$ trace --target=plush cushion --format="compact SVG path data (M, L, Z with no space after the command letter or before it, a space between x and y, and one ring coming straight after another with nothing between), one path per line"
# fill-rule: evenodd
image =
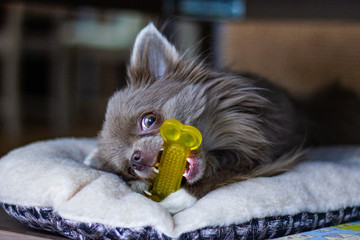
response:
M314 149L308 152L308 160L298 165L289 172L269 178L258 178L225 186L210 193L201 199L192 207L172 216L160 205L133 191L116 175L93 169L83 164L84 159L96 146L96 141L91 139L71 139L67 138L34 143L11 152L0 160L0 202L6 211L21 222L30 226L56 232L75 239L101 238L108 239L126 238L130 237L158 239L206 237L260 239L285 235L360 219L360 147L343 147Z

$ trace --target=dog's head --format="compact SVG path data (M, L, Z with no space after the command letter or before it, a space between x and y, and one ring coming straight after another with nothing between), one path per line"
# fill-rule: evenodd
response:
M115 93L109 101L104 123L99 139L99 155L103 162L113 171L117 172L130 180L140 179L146 182L151 182L155 175L153 170L164 142L160 134L160 126L165 119L174 118L185 124L198 125L199 116L203 114L207 100L203 89L198 83L200 78L204 77L201 66L189 60L185 60L169 42L158 31L153 25L150 24L140 32L136 39L128 68L128 83L127 87ZM202 148L190 157L185 177L190 183L198 180L204 172L205 167L202 161L203 157Z
M185 175L189 184L195 183L200 179L211 178L221 168L227 172L246 171L252 168L261 161L269 161L269 155L270 147L262 129L267 124L272 124L277 121L267 118L266 114L271 114L270 110L263 111L270 104L268 100L262 96L249 79L224 72L212 70L196 59L185 55L180 55L174 47L158 31L151 23L140 32L136 39L128 68L128 83L127 87L115 93L109 101L103 127L99 137L99 155L104 168L120 174L129 180L139 179L150 184L154 178L153 166L155 165L164 142L159 131L164 120L171 118L176 119L185 124L194 126L199 129L203 136L203 142L198 151L189 158L189 162Z

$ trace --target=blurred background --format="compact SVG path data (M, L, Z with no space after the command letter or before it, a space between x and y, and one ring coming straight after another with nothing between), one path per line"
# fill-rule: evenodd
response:
M33 141L66 136L83 137L95 137L99 131L103 120L107 101L114 91L124 86L126 77L126 66L136 34L151 21L182 51L193 51L206 57L209 64L238 71L252 72L271 79L291 92L294 96L302 98L335 81L360 93L360 1L350 0L305 0L299 1L277 0L160 0L148 1L90 0L86 1L56 0L47 1L37 0L10 1L2 0L0 6L0 156L14 148Z

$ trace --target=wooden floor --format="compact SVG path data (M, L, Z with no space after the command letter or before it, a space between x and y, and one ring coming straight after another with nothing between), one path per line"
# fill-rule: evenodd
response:
M66 238L52 233L38 230L27 227L19 223L6 214L6 213L0 206L0 239L3 240L43 240L47 239L58 240L63 240L68 238Z

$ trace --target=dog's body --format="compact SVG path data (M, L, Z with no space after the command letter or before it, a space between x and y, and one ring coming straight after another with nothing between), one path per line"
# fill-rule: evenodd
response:
M164 119L174 118L184 123L197 127L203 135L203 142L199 151L191 155L185 183L181 190L171 195L162 202L173 212L179 211L193 204L196 200L217 187L233 182L259 176L270 176L286 170L299 159L301 146L307 145L309 124L305 112L297 109L293 101L280 89L263 80L210 69L197 59L181 56L171 44L151 24L138 35L135 43L128 72L128 86L114 94L109 102L103 128L99 137L98 155L101 168L121 175L132 188L140 192L148 189L156 175L151 169L164 142L159 133L159 128Z

